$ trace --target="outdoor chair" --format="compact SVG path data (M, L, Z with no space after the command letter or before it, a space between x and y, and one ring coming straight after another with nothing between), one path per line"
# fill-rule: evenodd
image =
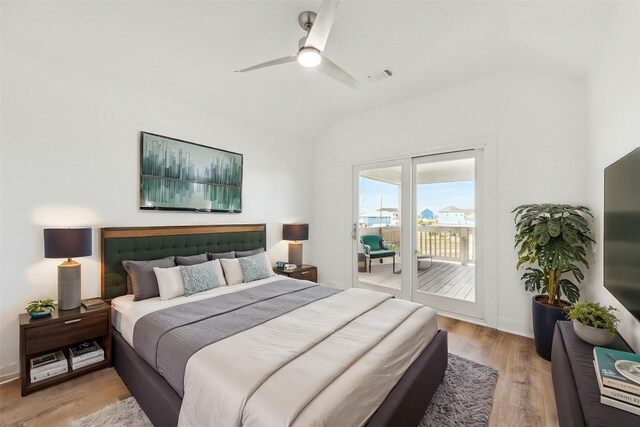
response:
M393 272L395 273L395 259L396 251L389 249L380 235L365 235L360 237L363 244L365 257L368 259L368 272L371 273L371 259L380 259L380 262L383 262L383 258L392 257ZM366 265L366 259L365 261L365 267Z

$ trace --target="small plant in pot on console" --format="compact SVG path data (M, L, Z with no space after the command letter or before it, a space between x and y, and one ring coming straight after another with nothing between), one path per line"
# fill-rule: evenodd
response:
M582 268L588 269L587 252L595 242L591 236L591 232L587 218L593 217L589 208L582 206L574 206L563 204L527 204L518 207L511 212L515 214L515 246L518 250L517 268L528 265L522 277L526 290L537 294L532 301L534 335L537 353L549 361L551 357L551 344L556 321L566 319L564 308L578 301L580 293L578 286L585 278ZM563 300L562 295L569 301Z
M605 346L611 343L614 338L617 325L619 321L614 313L617 309L611 306L605 307L598 303L588 302L578 302L571 307L565 308L569 319L573 321L574 330L581 339L593 345L600 346Z

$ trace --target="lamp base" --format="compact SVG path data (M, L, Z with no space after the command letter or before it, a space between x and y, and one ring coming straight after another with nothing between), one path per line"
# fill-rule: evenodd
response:
M302 266L302 254L303 256L302 243L300 242L290 242L288 248L288 262L295 265L299 267Z
M72 310L80 307L81 303L81 267L79 263L69 259L58 266L58 310Z

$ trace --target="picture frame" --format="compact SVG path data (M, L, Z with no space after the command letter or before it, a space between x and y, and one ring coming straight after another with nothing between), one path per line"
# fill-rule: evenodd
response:
M242 196L243 154L143 131L140 140L140 155L139 206L141 210L158 210L204 212L219 212L238 213L242 212Z

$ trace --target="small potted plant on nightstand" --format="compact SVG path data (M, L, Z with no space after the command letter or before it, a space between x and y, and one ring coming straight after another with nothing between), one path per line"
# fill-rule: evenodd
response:
M616 327L619 321L614 313L617 309L611 306L605 307L598 303L588 302L577 302L576 304L565 309L570 320L572 320L575 333L584 341L596 346L605 346L611 343L615 336Z
M33 318L40 318L50 316L52 310L55 310L54 301L51 299L41 300L31 301L25 309L29 315Z

